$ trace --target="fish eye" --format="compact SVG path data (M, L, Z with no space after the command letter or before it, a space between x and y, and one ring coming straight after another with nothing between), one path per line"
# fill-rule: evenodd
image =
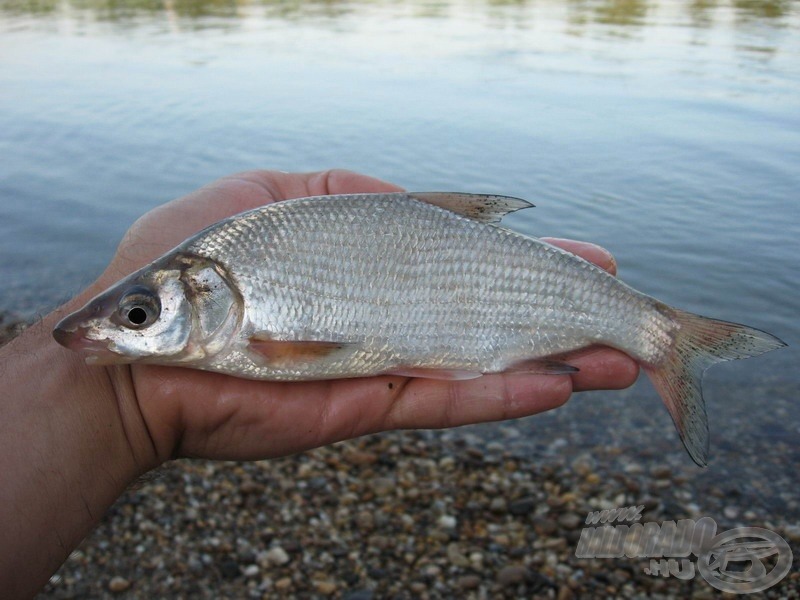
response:
M119 306L117 315L120 322L123 326L133 329L139 329L147 327L156 321L159 317L161 308L158 296L148 289L143 287L137 286L128 291L119 301Z

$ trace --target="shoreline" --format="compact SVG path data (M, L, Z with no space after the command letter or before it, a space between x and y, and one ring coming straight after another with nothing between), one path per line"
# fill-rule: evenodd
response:
M501 598L538 597L565 600L582 597L714 598L720 594L698 575L690 581L645 575L649 559L577 559L575 553L588 511L644 504L643 521L677 520L697 512L696 499L671 492L686 485L684 475L662 465L645 469L633 461L623 472L609 472L600 461L592 462L582 455L570 460L538 460L517 456L497 441L481 447L443 432L414 431L379 434L277 460L245 463L180 460L167 465L121 497L94 533L70 557L40 597L63 598L124 592L125 597L325 597L361 600L384 598ZM733 524L754 520L755 515L729 513L729 492L721 487L714 496L720 533ZM800 598L800 574L795 570L763 595L769 598ZM787 523L775 525L796 550L800 532Z

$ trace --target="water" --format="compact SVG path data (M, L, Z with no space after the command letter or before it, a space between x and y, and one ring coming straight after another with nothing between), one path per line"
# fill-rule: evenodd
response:
M375 2L274 2L45 0L37 2L0 0L0 277L0 308L32 316L73 295L101 272L126 228L146 210L225 174L256 167L297 171L346 166L417 190L483 191L517 195L535 201L537 208L510 217L507 224L526 233L590 239L615 251L623 278L639 289L689 310L767 329L794 347L712 374L711 386L740 382L727 402L787 405L797 436L800 345L798 243L800 227L800 3L789 0L654 2L635 0ZM768 383L785 391L777 397L761 398Z

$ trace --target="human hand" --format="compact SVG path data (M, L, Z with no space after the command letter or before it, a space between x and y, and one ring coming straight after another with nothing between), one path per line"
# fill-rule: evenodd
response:
M396 191L393 185L342 170L300 175L266 171L254 171L222 179L146 214L127 232L111 264L92 286L0 349L0 372L4 385L0 413L0 507L0 527L6 543L0 547L0 587L8 597L32 597L132 481L172 457L191 456L219 459L253 459L275 457L381 430L404 428L437 428L525 416L553 408L565 402L573 390L625 387L635 381L637 365L622 353L608 349L590 350L568 358L581 371L573 375L490 375L457 382L389 376L343 380L290 383L253 381L185 368L142 365L91 366L54 342L50 334L57 321L126 275L147 264L205 226L233 214L274 201L303 196L343 193ZM614 272L614 261L606 252L592 245L560 240L550 241Z
M135 450L149 456L154 466L172 457L187 456L221 459L259 459L284 455L381 430L408 428L440 428L526 416L561 406L574 390L626 388L639 374L635 362L620 352L606 348L580 352L568 360L581 370L573 375L488 375L468 381L447 381L390 376L311 382L271 382L246 380L192 369L138 364L106 367L124 414L141 415L126 427L130 438L151 446ZM230 215L275 201L304 196L348 193L398 191L397 187L368 177L344 171L303 174L255 171L224 178L187 196L164 205L143 216L126 234L112 263L94 287L102 289L153 260L204 227ZM616 264L608 253L593 245L563 240L548 240L613 272ZM143 427L145 432L130 432L130 427Z

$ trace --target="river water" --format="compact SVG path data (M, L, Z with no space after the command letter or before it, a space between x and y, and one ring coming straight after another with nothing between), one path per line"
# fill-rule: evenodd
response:
M529 234L589 239L609 247L618 257L621 276L633 286L685 309L762 328L788 341L788 349L733 366L719 366L709 378L712 426L727 413L758 414L764 425L752 435L781 435L796 444L799 431L800 268L800 3L791 0L673 1L622 0L287 1L145 0L0 0L0 279L0 308L32 317L75 294L103 269L125 229L143 212L225 174L256 167L303 171L342 166L387 179L415 190L463 190L516 195L536 202L537 208L510 216L507 225Z

